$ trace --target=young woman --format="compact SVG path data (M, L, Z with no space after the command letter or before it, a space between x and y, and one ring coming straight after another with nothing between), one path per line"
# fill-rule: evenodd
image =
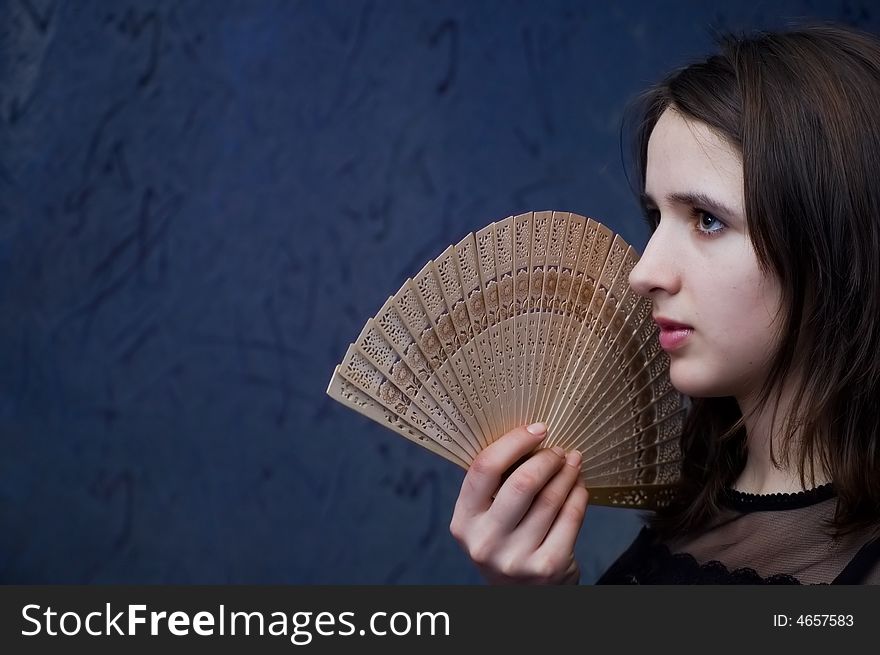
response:
M641 98L635 157L642 202L653 234L629 281L634 290L651 299L663 346L670 356L670 382L691 401L681 440L685 463L675 505L652 516L628 550L599 578L598 583L880 583L880 40L845 27L827 25L722 40L719 54L675 72ZM578 583L580 575L573 551L589 496L578 482L580 454L540 449L505 478L504 473L545 439L547 426L538 424L513 430L479 454L465 477L449 528L489 582Z

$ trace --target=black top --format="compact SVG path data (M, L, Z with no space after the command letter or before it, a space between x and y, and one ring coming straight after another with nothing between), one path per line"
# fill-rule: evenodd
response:
M829 536L826 529L836 505L836 494L831 483L798 493L752 494L726 489L719 501L724 510L705 530L688 537L661 542L649 527L644 526L631 545L598 580L595 584L880 584L880 532L873 530L852 534L838 540Z

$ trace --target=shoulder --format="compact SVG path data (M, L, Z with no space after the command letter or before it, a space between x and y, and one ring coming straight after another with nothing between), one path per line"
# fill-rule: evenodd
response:
M640 584L640 575L651 555L650 551L654 544L654 534L648 526L643 526L631 544L610 566L597 580L595 584Z
M873 585L880 585L880 558L874 562L872 567L867 572L862 584Z
M861 584L876 585L880 584L880 534L880 530L874 528L868 534L864 542L834 581L835 584Z

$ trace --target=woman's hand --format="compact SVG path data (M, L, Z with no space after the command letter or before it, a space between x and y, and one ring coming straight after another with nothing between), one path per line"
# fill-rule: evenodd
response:
M546 436L546 425L536 424L516 428L491 444L477 455L465 476L450 525L450 531L489 583L577 584L581 575L574 554L574 546L586 511L588 492L579 481L581 457L577 449L566 455L561 448L541 449L516 468L502 484L502 477L512 465L535 449Z

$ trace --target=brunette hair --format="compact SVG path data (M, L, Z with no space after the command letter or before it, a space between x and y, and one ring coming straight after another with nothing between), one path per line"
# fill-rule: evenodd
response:
M877 523L880 512L880 40L869 34L838 25L815 24L784 31L719 37L719 53L675 71L637 98L633 160L640 193L644 190L648 140L660 115L671 106L685 118L706 124L736 148L743 160L745 210L749 235L762 270L780 280L784 302L777 326L783 336L761 393L761 406L777 401L782 379L791 374L801 373L790 416L782 417L781 462L796 461L802 486L814 479L813 462L820 462L831 477L838 499L833 520L826 527L837 536ZM720 493L735 481L745 463L745 429L739 408L734 398L691 398L681 440L684 464L676 502L652 516L649 524L664 537L696 530L718 513ZM657 228L655 214L645 213L652 231ZM798 429L800 442L792 446Z

